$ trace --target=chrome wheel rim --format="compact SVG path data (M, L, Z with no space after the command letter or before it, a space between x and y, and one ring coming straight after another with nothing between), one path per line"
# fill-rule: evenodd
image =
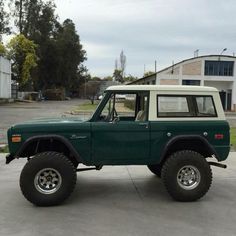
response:
M56 170L52 168L47 168L40 170L36 175L34 181L35 188L40 192L44 194L52 194L56 192L60 187L62 182L62 179L60 173Z
M186 190L190 190L194 189L199 185L201 178L201 176L199 170L195 167L191 165L185 165L187 166L183 166L178 172L177 177L177 181L180 187Z

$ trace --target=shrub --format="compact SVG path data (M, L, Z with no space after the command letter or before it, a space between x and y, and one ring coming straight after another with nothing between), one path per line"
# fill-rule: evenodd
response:
M48 100L65 100L65 89L63 88L58 88L54 89L48 89L44 91L44 97Z
M135 101L133 100L125 100L124 102L124 106L132 110L135 110Z

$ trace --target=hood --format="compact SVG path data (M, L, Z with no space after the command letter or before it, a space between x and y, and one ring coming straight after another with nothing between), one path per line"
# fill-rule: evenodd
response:
M76 117L50 117L48 118L37 118L27 121L17 124L15 125L22 125L33 124L35 125L40 124L38 125L43 124L49 124L66 123L81 122L85 121L83 119Z
M81 119L77 117L62 117L60 118L39 118L30 120L22 123L16 124L11 127L11 130L15 133L29 133L36 132L43 133L47 133L52 131L59 132L66 129L73 129L76 127L81 126L78 124L87 123L86 121Z

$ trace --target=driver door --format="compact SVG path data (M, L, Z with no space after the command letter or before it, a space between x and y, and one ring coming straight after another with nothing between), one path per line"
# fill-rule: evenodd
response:
M93 154L92 152L93 163L98 164L141 164L146 162L150 155L149 138L150 140L148 116L148 107L149 93L145 92L133 93L114 93L110 93L110 97L100 113L92 124L92 146ZM138 118L135 117L139 114Z

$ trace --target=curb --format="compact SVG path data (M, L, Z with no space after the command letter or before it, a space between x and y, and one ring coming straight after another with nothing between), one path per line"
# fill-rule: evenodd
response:
M225 114L226 118L227 116L231 117L229 116L236 116L236 112L225 112Z

